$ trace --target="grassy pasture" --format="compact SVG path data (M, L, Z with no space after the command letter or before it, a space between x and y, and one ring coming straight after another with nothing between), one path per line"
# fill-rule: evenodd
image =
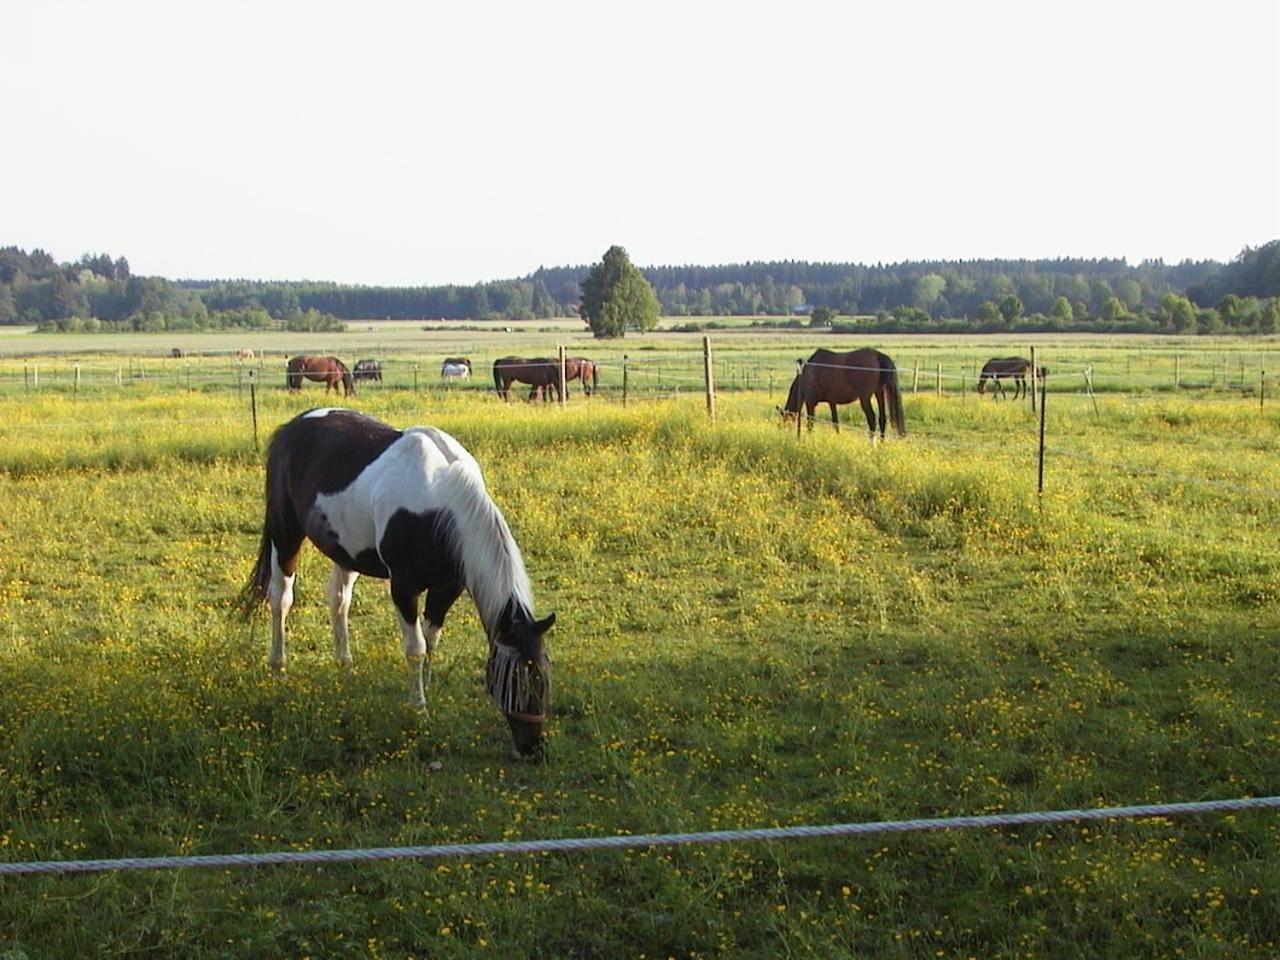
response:
M1034 494L1034 424L1026 407L922 392L907 397L908 439L871 447L860 430L794 435L775 426L767 389L727 391L711 426L696 395L643 403L576 402L563 409L501 404L473 390L364 390L356 405L398 423L431 422L455 433L476 455L526 554L541 611L556 610L554 762L536 767L507 762L505 727L479 689L485 647L472 607L461 600L447 625L425 716L403 705L403 671L385 587L361 580L351 618L356 667L345 673L330 663L322 558L304 553L285 683L267 675L264 633L228 621L227 604L248 571L260 523L261 470L243 397L226 388L187 391L154 380L148 387L4 392L0 405L0 547L8 561L0 613L0 856L13 860L369 846L835 822L1273 794L1280 783L1280 716L1276 704L1280 412L1225 391L1147 396L1050 397L1048 482L1042 506ZM1271 815L440 863L0 880L0 956L470 956L1267 957L1280 943L1280 822ZM322 396L315 387L299 398L264 389L258 404L263 432Z

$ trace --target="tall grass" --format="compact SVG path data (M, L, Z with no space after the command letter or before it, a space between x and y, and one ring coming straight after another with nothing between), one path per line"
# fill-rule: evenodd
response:
M484 636L465 599L448 622L424 714L403 707L403 671L384 587L360 581L351 619L357 665L343 672L330 662L322 558L303 553L286 682L268 676L263 628L243 629L225 614L250 565L261 515L261 467L245 405L231 397L174 394L134 400L40 397L0 419L0 542L11 572L0 588L0 849L10 860L407 844L860 820L1274 793L1280 772L1275 702L1277 418L1244 401L1104 398L1102 407L1051 405L1048 485L1035 494L1035 424L1023 406L911 396L907 439L872 445L861 425L794 434L777 426L766 394L727 394L712 425L697 398L620 406L593 401L555 410L456 393L427 397L391 390L358 401L395 423L437 423L475 453L527 556L540 611L556 610L554 762L537 768L507 762L504 726L481 692ZM508 956L1265 957L1280 939L1278 822L1270 814L857 841L826 841L462 862L0 881L0 950L15 956ZM259 408L262 437L312 398L265 394Z

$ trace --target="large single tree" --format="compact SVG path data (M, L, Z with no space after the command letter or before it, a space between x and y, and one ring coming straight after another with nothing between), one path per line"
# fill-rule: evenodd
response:
M579 312L597 337L623 337L627 330L646 331L656 326L659 313L659 301L650 284L630 260L624 248L614 245L605 253L601 262L593 266L581 284L582 296Z

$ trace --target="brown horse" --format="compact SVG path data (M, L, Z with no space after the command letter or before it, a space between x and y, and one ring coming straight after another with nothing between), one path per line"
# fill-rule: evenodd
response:
M534 398L540 390L555 388L557 399L560 399L559 370L558 361L543 357L530 359L510 356L494 360L493 371L495 386L500 399L509 400L509 390L512 383L516 381L532 385L530 399Z
M588 396L592 395L598 388L598 368L595 363L584 357L567 357L565 361L565 368L566 392L568 387L568 381L580 379L584 392Z
M901 397L898 386L896 367L891 358L875 349L865 348L843 354L820 348L803 365L800 374L793 380L785 406L781 411L785 417L800 415L801 407L805 408L812 430L814 410L821 403L829 403L834 428L839 429L837 406L859 400L873 438L878 427L871 400L876 397L879 409L879 436L885 436L887 414L899 436L905 434Z
M1015 399L1026 394L1026 376L1032 365L1030 360L1019 357L992 358L984 365L979 377L977 392L984 396L988 382L993 383L998 395L1003 398L1005 390L999 380L1011 377L1015 382ZM1035 372L1035 376L1042 381L1047 371L1046 367L1038 367Z
M300 355L290 359L287 364L287 388L291 391L301 390L304 378L326 384L326 394L331 390L337 391L341 385L344 397L355 395L354 380L351 373L341 361L335 357L327 357Z
M565 397L569 396L569 382L576 379L581 381L585 395L590 397L598 388L598 366L591 361L582 357L565 358ZM555 383L547 385L536 385L531 388L528 399L532 401L541 397L545 403L549 398L548 389ZM556 363L558 367L558 361L551 361Z

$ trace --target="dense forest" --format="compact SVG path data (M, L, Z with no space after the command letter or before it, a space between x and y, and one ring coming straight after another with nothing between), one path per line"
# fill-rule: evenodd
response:
M920 262L873 265L784 261L717 266L658 266L640 270L656 290L664 315L693 318L688 327L706 326L715 317L742 315L776 318L775 326L831 324L835 329L914 331L1072 330L1195 333L1280 331L1280 240L1245 250L1231 263L1145 261L1135 266L1113 259L999 260ZM432 321L526 319L576 315L588 266L540 268L527 277L468 286L380 287L319 282L195 281L133 276L126 259L88 253L75 262L60 263L43 250L0 249L0 324L26 323L59 330L169 330L235 328L339 329L343 320L386 318Z

